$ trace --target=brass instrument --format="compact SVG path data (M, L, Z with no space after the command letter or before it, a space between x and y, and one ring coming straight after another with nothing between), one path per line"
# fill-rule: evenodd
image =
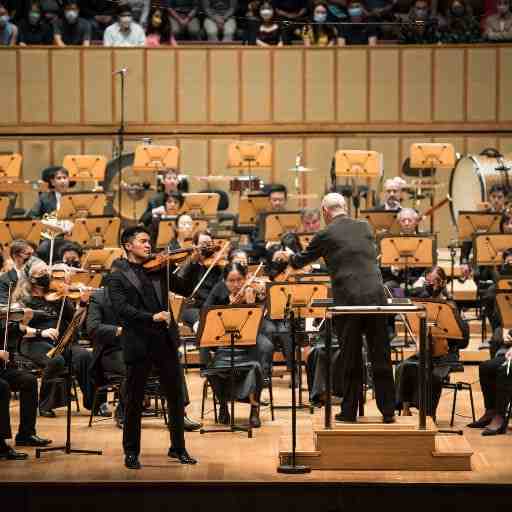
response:
M51 350L46 353L47 357L51 359L62 354L64 350L68 345L74 335L80 327L86 318L87 310L86 308L79 308L75 313L71 321L66 329L64 333L58 341L56 345Z

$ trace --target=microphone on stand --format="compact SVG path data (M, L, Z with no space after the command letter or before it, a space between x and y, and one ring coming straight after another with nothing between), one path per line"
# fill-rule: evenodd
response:
M122 68L119 70L117 70L112 73L112 75L120 74L125 75L127 73L128 69L126 68Z

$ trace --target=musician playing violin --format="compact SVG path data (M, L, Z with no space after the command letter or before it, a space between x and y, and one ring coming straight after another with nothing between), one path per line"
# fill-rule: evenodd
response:
M49 267L41 260L33 257L25 264L23 277L19 280L13 294L13 301L31 309L43 312L43 314L36 313L28 323L20 323L19 328L22 338L20 345L20 352L37 366L43 369L43 377L40 390L39 411L41 416L52 418L56 416L53 409L65 406L67 402L66 389L64 381L56 378L61 377L66 369L66 362L64 356L60 355L50 359L47 354L64 332L75 312L74 304L62 294L51 294L58 300L50 300L50 280ZM93 387L89 372L93 354L73 343L72 348L73 371L83 395L83 404L86 409L92 409ZM80 295L79 308L87 308L90 292L84 290ZM101 415L107 415L106 406L103 406Z
M190 262L181 267L179 272L174 272L174 265L149 272L143 266L151 256L150 232L141 226L124 229L121 242L127 254L127 259L122 261L116 272L112 273L108 282L108 291L114 312L122 328L120 340L126 365L126 405L123 429L123 447L125 455L125 467L138 470L141 466L139 460L141 432L141 419L146 381L154 364L159 369L161 388L167 399L171 429L168 456L184 464L195 464L196 460L189 455L185 447L184 426L184 403L182 375L178 352L179 340L178 326L168 305L168 293L172 291L186 297L190 295L199 275L199 251L192 253Z

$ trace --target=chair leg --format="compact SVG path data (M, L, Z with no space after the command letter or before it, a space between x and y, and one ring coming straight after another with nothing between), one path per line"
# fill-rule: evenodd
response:
M451 415L450 426L453 427L454 423L454 418L455 414L456 406L457 395L458 389L457 385L455 385L454 390L454 395L453 399Z
M207 398L208 388L208 382L206 378L203 384L202 400L201 407L201 420L205 419L204 418L205 408L205 403Z
M162 412L164 420L164 424L167 425L168 425L168 421L167 408L166 399L161 397L160 396L160 400L162 408Z
M472 384L468 384L468 388L470 399L471 409L473 422L475 422L476 421L474 404L472 388Z
M271 420L273 421L275 420L274 405L273 396L273 392L272 375L270 375L269 379L269 383L268 387L269 391L270 407L271 415Z
M93 401L90 413L88 426L89 428L92 427L93 418L94 412L96 408L97 396L97 387L94 388L93 397Z
M218 423L218 419L217 404L217 399L214 390L212 386L212 395L214 410L214 419L215 423Z
M73 391L75 399L76 408L76 412L80 412L80 409L78 396L76 382L75 378L73 376L72 381Z

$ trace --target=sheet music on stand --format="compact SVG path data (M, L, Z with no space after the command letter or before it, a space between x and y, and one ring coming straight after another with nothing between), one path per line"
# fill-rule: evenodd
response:
M512 234L499 233L497 234L476 234L473 238L473 257L475 266L500 266L503 261L503 252L512 247Z

